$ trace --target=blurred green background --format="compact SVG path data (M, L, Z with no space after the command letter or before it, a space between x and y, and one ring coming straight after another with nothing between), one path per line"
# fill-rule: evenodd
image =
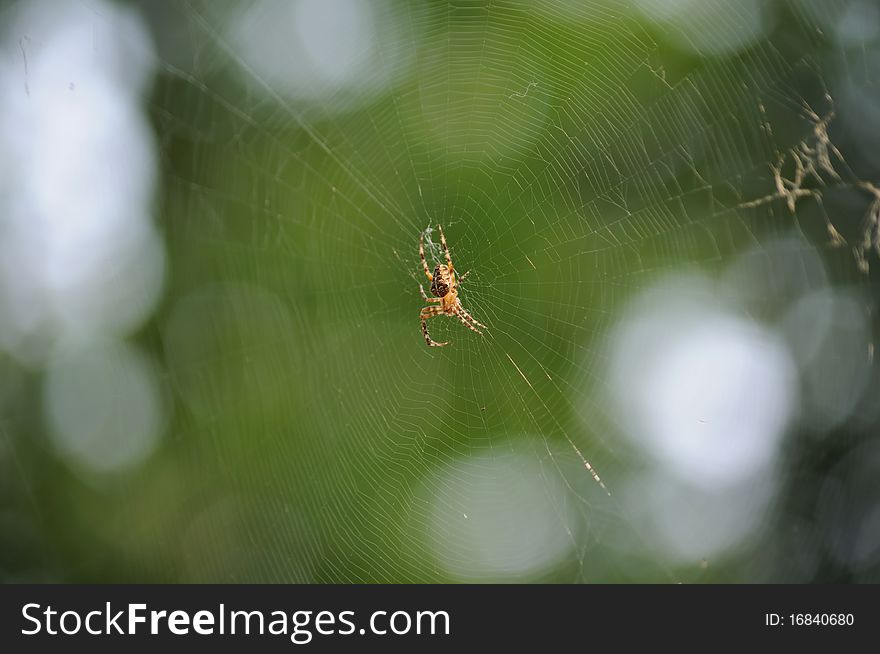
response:
M879 151L880 9L869 0L391 2L387 1L12 3L0 7L0 578L6 581L409 582L500 581L594 582L877 581L880 570L880 445L873 359ZM429 321L430 334L450 346L427 349L418 326L421 234L436 261L442 224L458 271L472 271L461 291L462 304L489 329L480 337L446 316ZM599 472L610 496L590 477L586 460Z

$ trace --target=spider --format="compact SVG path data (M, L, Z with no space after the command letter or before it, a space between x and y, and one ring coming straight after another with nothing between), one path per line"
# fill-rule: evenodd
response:
M419 252L425 275L431 283L430 289L433 297L428 297L423 287L419 285L422 298L428 303L436 303L436 306L427 306L422 308L420 312L421 329L427 345L431 347L443 347L449 342L434 342L428 334L426 320L432 317L441 315L456 316L466 327L479 334L483 334L476 326L487 328L471 316L463 307L458 297L458 286L468 276L469 270L457 281L454 268L445 238L442 231L442 227L438 225L442 245L447 265L437 264L432 275L425 258L423 241L425 234L420 234Z

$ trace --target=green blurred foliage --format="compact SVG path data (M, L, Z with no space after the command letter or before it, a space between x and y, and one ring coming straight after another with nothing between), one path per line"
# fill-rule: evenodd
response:
M3 563L4 577L74 581L452 581L424 542L425 501L421 483L437 466L477 452L507 452L509 438L528 433L550 476L561 474L587 527L570 558L539 577L549 581L726 580L743 578L747 555L704 570L671 570L657 557L626 552L607 534L632 532L629 517L590 480L565 439L571 438L611 485L629 469L627 446L610 440L598 415L595 434L586 429L573 396L601 384L602 340L622 302L657 275L686 263L712 272L743 248L790 228L788 215L733 210L736 202L768 192L767 166L774 156L760 130L759 101L786 108L819 89L826 46L781 6L774 30L740 54L698 56L637 12L600 2L599 20L568 20L523 3L395 4L412 67L389 88L350 108L309 106L267 94L262 83L240 76L240 60L218 32L224 12L189 3L160 15L145 9L156 33L184 24L194 54L185 72L162 59L147 106L159 146L161 187L156 213L171 256L163 304L135 341L159 363L170 416L158 450L144 465L117 477L85 481L57 460L44 440L38 375L3 359L0 374L15 377L16 398L2 397L5 459ZM419 233L442 223L459 269L473 269L461 293L465 306L491 329L480 339L450 319L433 320L430 333L452 346L428 353L418 331ZM801 138L804 129L784 122L774 127L780 148ZM847 253L829 264L845 279L855 278Z

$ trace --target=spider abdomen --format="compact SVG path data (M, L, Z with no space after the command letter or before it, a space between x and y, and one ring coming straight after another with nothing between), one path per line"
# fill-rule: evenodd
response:
M437 265L432 276L431 289L432 295L439 297L443 297L448 294L450 286L448 282L448 272L444 270L445 266Z

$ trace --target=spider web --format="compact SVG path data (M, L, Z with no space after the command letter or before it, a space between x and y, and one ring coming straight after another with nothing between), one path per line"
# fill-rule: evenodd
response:
M627 299L683 264L717 272L748 248L761 254L765 240L799 230L822 245L826 220L795 220L784 200L747 204L774 192L771 164L813 131L804 102L822 116L828 110L822 73L801 52L819 42L815 16L785 5L777 8L795 45L760 40L732 53L717 54L671 24L653 24L634 8L615 3L513 2L376 5L375 24L395 26L372 44L375 59L355 92L310 86L297 98L285 92L229 31L229 11L194 2L159 17L170 31L157 35L161 75L150 107L159 141L164 192L162 211L173 272L157 335L178 402L169 445L139 489L173 504L146 522L117 517L118 532L133 531L127 571L160 578L351 582L534 579L577 581L691 580L703 573L696 567L674 568L658 554L626 502L633 453L605 400L608 334ZM425 234L428 259L439 260L436 225L443 227L458 272L472 271L460 290L464 308L488 326L482 338L445 316L429 320L429 331L445 348L426 348L419 330L419 235ZM729 3L719 25L732 33L751 24L751 4ZM791 255L806 260L813 248L806 237ZM185 533L171 549L160 544L185 525ZM587 462L599 473L610 494L592 479Z

